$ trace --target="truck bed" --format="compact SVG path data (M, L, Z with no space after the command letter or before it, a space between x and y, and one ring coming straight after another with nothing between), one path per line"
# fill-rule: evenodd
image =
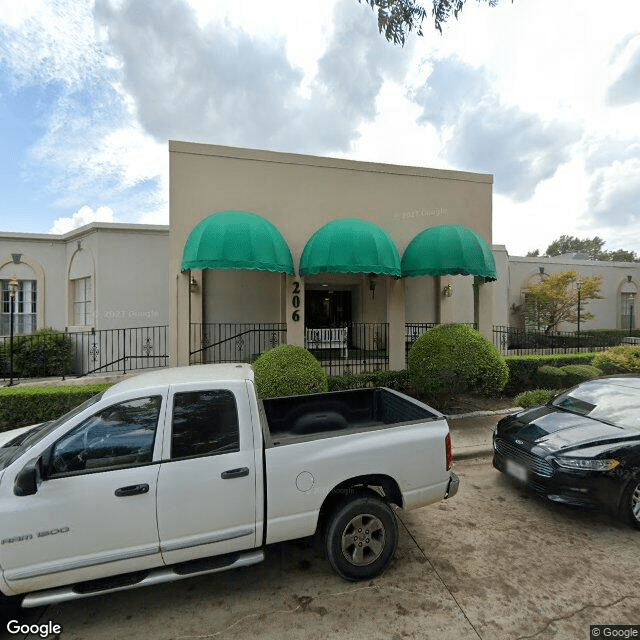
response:
M442 418L441 414L413 399L386 388L370 388L263 400L264 415L273 446L301 438L307 439L323 435L338 435L367 429L388 427L398 424Z

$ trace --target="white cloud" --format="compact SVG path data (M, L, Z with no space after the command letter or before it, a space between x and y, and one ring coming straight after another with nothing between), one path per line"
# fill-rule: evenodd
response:
M433 124L446 139L442 154L451 164L459 169L491 173L495 175L494 188L497 193L504 194L519 202L525 201L532 197L538 184L552 177L561 165L570 160L572 145L580 139L581 129L572 123L546 122L537 114L526 112L514 105L506 106L492 88L492 79L485 68L474 68L455 57L433 60L431 73L426 83L413 94L414 99L422 108L421 122Z
M617 47L613 57L613 66L618 69L617 79L609 86L607 93L607 101L610 106L622 106L634 103L640 102L640 34L627 38Z
M636 227L640 220L640 157L634 157L624 160L617 160L595 172L591 185L589 203L591 213L597 224L610 227Z
M89 0L58 1L40 1L4 3L0 15L0 61L11 71L13 81L18 87L37 82L59 82L67 86L75 86L87 80L93 81L101 75L104 59L96 43L93 22L93 2Z
M92 222L114 222L114 211L109 207L105 206L101 206L94 210L87 205L84 205L70 216L56 219L48 233L55 234L63 234L83 226Z

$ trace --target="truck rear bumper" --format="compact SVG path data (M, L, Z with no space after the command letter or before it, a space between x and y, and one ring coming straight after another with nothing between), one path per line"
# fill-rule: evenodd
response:
M451 498L451 497L455 496L458 490L459 486L459 479L457 475L453 472L451 473L449 481L445 495L445 499Z

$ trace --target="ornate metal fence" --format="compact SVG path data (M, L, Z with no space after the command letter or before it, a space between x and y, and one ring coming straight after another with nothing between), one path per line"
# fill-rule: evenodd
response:
M493 326L494 343L503 355L515 355L567 353L586 351L600 351L620 344L629 333L621 330L601 330L574 332L549 332L506 326ZM631 334L636 334L635 329Z
M158 326L72 332L61 332L50 330L28 335L14 336L13 378L84 376L91 373L111 373L166 366L168 362L168 325ZM8 379L10 354L9 338L2 336L0 340L0 377Z
M192 323L190 329L190 364L224 362L252 362L262 353L268 349L284 343L286 335L286 323Z
M95 373L125 372L135 370L167 366L169 354L167 338L168 325L156 326L101 330L67 333L74 343L73 351L72 372L76 375Z
M388 323L347 323L344 327L334 328L309 328L305 330L306 346L319 360L329 375L349 375L364 372L389 370L389 353L388 349L389 327ZM346 331L346 344L342 338Z

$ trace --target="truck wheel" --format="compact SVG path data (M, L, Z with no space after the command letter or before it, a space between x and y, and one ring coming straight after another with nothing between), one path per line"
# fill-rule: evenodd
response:
M3 626L20 610L20 597L8 597L1 593L0 594L0 624Z
M623 495L621 507L623 518L633 526L640 529L640 483L637 479L631 481L625 490Z
M398 528L396 517L392 509L379 498L372 495L365 494L339 503L328 522L325 535L325 548L328 560L335 571L344 579L353 581L369 579L379 575L387 566L392 558L397 546Z

